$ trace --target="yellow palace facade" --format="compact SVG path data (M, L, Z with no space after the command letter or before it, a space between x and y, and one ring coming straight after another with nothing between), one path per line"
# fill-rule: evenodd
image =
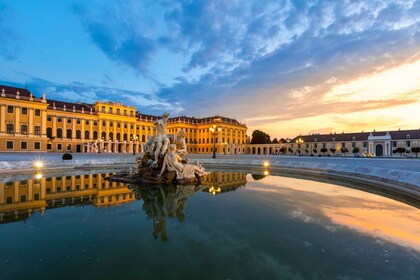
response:
M138 113L135 107L124 105L120 103L104 102L99 101L93 104L81 103L73 103L47 99L44 94L40 99L26 89L0 85L0 152L46 152L135 153L141 151L149 136L154 136L154 121L160 117ZM218 154L244 154L245 150L247 127L234 119L218 116L203 118L180 116L168 119L168 134L177 134L182 128L186 132L185 137L190 153L212 153L214 146ZM213 134L210 128L216 126L218 134Z

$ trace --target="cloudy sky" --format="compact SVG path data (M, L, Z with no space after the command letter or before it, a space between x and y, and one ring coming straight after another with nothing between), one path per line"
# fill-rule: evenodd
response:
M38 96L45 92L48 98L70 101L93 102L97 100L119 101L134 106L143 113L156 114L168 111L173 115L187 115L202 117L217 114L235 118L247 124L251 133L256 128L266 131L273 137L287 137L316 132L324 133L348 131L400 129L416 129L420 127L420 1L411 0L321 1L273 1L269 0L241 1L228 0L188 1L155 0L145 1L76 1L32 0L6 1L0 0L0 83L15 86L26 86Z

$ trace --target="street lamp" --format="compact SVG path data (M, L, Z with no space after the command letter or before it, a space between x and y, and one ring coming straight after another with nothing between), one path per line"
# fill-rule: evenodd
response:
M216 158L216 135L218 135L218 134L221 130L221 128L216 126L217 125L212 125L214 126L210 128L210 132L212 133L213 137L213 141L214 145L213 150L213 154L212 158Z
M134 142L133 147L133 155L137 154L136 153L136 145L135 145L138 140L138 136L133 134L131 137L132 141Z
M297 145L298 143L299 153L299 158L301 155L301 144L304 143L304 140L300 138L297 140L296 141Z

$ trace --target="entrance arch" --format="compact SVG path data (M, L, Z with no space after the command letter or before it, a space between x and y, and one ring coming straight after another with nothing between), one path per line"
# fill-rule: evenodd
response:
M377 144L375 148L375 155L378 156L383 156L383 145L381 144Z

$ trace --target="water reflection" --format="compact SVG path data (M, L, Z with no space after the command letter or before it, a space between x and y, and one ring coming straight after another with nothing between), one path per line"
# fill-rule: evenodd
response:
M39 211L42 215L48 209L66 206L77 205L94 205L95 207L112 206L118 206L125 203L134 201L135 197L133 191L128 188L126 184L122 183L112 182L105 180L109 173L76 175L44 178L41 173L37 172L32 179L10 182L0 182L0 223L5 223L22 220L25 220L35 212Z
M247 181L246 177L247 173L227 172L213 172L203 177L202 184L209 187L203 191L211 193L214 195L227 192L234 191L246 185Z
M153 236L155 240L159 238L163 241L168 241L168 236L166 226L166 218L176 219L180 222L183 222L185 218L185 209L188 198L209 187L205 186L201 186L187 185L189 186L145 187L139 187L135 190L139 193L140 197L144 202L142 208L145 211L147 218L153 220Z
M92 205L96 207L113 206L118 206L124 203L134 202L135 198L144 200L143 208L148 218L152 218L154 222L154 236L160 236L162 240L167 240L164 218L175 218L182 222L185 216L184 211L187 199L195 193L201 191L209 192L214 194L230 192L246 185L246 173L214 172L205 176L201 186L133 187L124 183L110 182L106 179L111 173L107 172L96 174L87 174L69 175L45 178L41 172L37 171L31 179L9 182L0 182L0 223L6 223L25 220L35 212L39 212L43 215L46 210L66 206Z
M98 174L82 174L34 179L0 183L0 211L2 218L0 229L0 268L2 279L195 279L197 275L204 279L420 279L418 265L420 258L420 214L418 209L390 199L335 184L294 178L227 172L215 172L206 177L200 186L131 186L106 181L109 171ZM27 218L36 211L49 213L44 217L37 215ZM13 222L27 219L25 223ZM90 207L67 207L72 205Z
M222 172L212 172L204 177L201 185L197 186L193 185L171 185L162 187L158 186L149 187L139 186L133 188L137 194L137 198L143 200L143 204L142 209L145 211L147 218L153 220L153 235L154 239L159 239L164 242L169 240L167 229L167 218L174 219L182 223L185 219L185 211L187 200L194 195L202 191L212 193L213 195L233 191L246 185L246 173Z

